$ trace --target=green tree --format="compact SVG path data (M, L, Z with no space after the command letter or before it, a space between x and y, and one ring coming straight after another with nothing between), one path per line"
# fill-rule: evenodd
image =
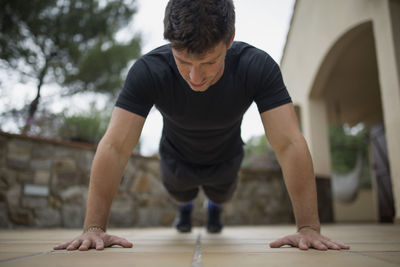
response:
M127 66L129 62L140 55L140 37L132 36L129 40L122 42L116 41L116 34L130 22L136 11L133 0L28 0L2 0L0 4L0 67L15 70L20 74L21 80L29 79L36 82L36 96L25 110L26 123L23 132L28 132L39 106L42 86L47 83L57 83L60 87L60 94L64 96L90 91L114 95L120 89L123 82L122 72Z
M365 139L365 129L361 131L354 135L345 132L345 128L341 125L331 125L329 129L330 141L330 146L332 162L332 168L335 172L340 173L346 173L352 170L356 164L357 156L360 152L362 155L367 154L367 145Z
M330 125L329 130L332 170L337 173L342 174L350 172L355 167L358 156L362 158L363 162L360 179L360 187L365 188L371 188L371 177L369 165L368 139L367 128L363 126L357 133L353 134L346 130L345 125Z

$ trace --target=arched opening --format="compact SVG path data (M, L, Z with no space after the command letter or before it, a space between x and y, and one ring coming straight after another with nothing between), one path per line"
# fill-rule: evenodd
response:
M341 127L346 126L348 130L357 125L369 133L375 126L383 123L383 116L374 35L371 20L355 26L342 35L331 48L324 59L319 69L309 96L311 100L323 102L325 107L329 126ZM394 217L393 198L391 192L390 177L376 177L369 184L365 179L369 172L373 178L376 171L367 171L361 172L355 164L352 176L350 172L345 175L335 177L335 166L332 166L333 173L332 178L332 186L334 201L334 211L336 221L365 221L382 220L382 213ZM336 149L345 152L351 153L350 149L360 149L348 146L338 147L332 147L332 135L331 138L331 152ZM353 195L340 199L341 190ZM384 201L386 206L382 206L382 185L384 188ZM376 206L380 207L377 215L372 212L376 210ZM372 170L376 165L366 165ZM368 162L371 158L367 156L364 162ZM333 164L335 155L331 153ZM353 191L349 190L350 186L354 187ZM388 182L390 194L388 198ZM373 147L368 151L374 151ZM374 162L377 162L376 156ZM354 163L358 161L354 159Z

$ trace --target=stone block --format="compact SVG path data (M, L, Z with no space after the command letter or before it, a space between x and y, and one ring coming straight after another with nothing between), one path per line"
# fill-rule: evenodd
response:
M6 146L9 140L10 139L4 136L0 136L0 151L2 151L6 149Z
M0 228L10 228L12 225L11 221L10 221L8 213L8 209L6 203L0 203Z
M159 161L157 160L149 160L147 164L147 170L150 172L154 175L158 177L160 177L160 168Z
M50 157L46 159L32 159L30 162L30 168L34 170L51 170L52 162L52 158Z
M48 201L46 197L40 197L24 196L22 199L22 206L25 208L33 209L36 208L47 208L48 205Z
M76 155L77 168L82 171L88 173L90 173L90 171L94 155L94 152L90 151L82 151Z
M85 205L87 200L88 188L89 187L83 186L72 186L60 192L60 197L63 203L65 203L72 204L72 203L80 205Z
M1 180L6 184L8 188L13 186L13 185L17 184L17 172L14 170L9 169L5 167L4 167L0 169L0 180Z
M15 185L14 185L7 191L6 196L8 206L10 210L15 209L17 209L20 205L21 189L22 191L21 185L17 184Z
M34 179L34 183L40 185L48 185L50 180L50 171L44 170L37 170L35 173Z
M75 153L79 153L81 151L78 149L76 149L68 147L60 146L56 146L54 150L54 157L57 158L64 158L69 157L74 158L75 154Z
M121 196L117 196L115 200L113 202L111 207L110 216L110 226L119 227L129 227L134 225L135 221L135 213L134 204L132 200L129 196L125 195Z
M139 169L142 170L146 169L146 164L144 159L140 157L138 157L132 156L131 158L135 167L135 168L139 170Z
M35 159L49 159L53 158L55 147L54 145L43 143L35 143L32 147L32 158Z
M7 166L10 168L18 170L25 170L28 168L29 164L29 158L27 157L28 158L18 157L20 158L7 157Z
M170 210L165 210L161 217L160 222L159 222L161 226L165 226L170 227L173 223L176 215L174 211Z
M27 209L18 208L16 209L10 210L11 216L11 220L14 224L18 225L29 226L33 226L34 222L34 217L32 211Z
M156 177L152 175L150 178L151 190L150 190L152 194L157 195L163 195L167 194L167 192L161 180Z
M129 175L133 175L139 171L136 167L134 162L131 157L130 161L129 159L125 168L125 173Z
M138 216L136 224L139 227L151 227L160 226L161 221L165 220L164 219L165 210L162 208L158 208L151 207L147 208L140 208L138 211Z
M150 175L142 171L140 171L135 177L132 184L130 191L132 193L146 192L150 192L151 188L151 180Z
M82 181L81 182L81 177L78 172L60 172L53 175L51 182L52 189L56 190L56 191L65 189L72 186L80 185Z
M17 140L11 140L7 145L7 165L8 167L20 170L26 170L29 165L29 159L30 161L32 143L28 142L29 141Z
M7 185L6 181L5 181L2 179L0 179L0 191L4 191L8 189L8 185Z
M17 173L18 180L17 178L18 183L22 184L29 183L33 183L34 181L34 173L31 171L21 171Z
M25 184L24 187L24 195L27 196L48 197L49 195L49 186L30 184Z
M122 177L119 187L119 190L122 191L129 191L129 190L132 186L132 182L133 178L132 175L130 175L125 172Z
M46 227L57 227L61 226L61 215L59 210L51 208L40 208L34 210L35 219L34 220L37 227L45 228Z
M62 205L62 203L60 199L55 196L51 195L50 196L48 200L48 206L53 208L56 209L61 209Z
M83 227L84 215L84 207L80 205L72 204L73 205L68 204L64 204L61 210L62 225L67 228L81 228Z
M75 172L77 168L76 163L76 161L71 157L65 157L67 158L57 159L54 162L55 171L61 173L68 173Z

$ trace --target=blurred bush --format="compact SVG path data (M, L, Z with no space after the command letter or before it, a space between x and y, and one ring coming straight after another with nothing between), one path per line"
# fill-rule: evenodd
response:
M360 179L360 187L367 188L371 187L371 179L369 162L367 130L362 124L355 127L359 130L352 129L345 125L331 125L329 129L330 146L332 166L332 171L336 173L342 174L350 172L355 167L358 154L363 158L363 167ZM255 136L249 139L244 146L245 156L242 165L243 167L256 168L263 168L274 169L279 168L279 164L277 160L274 152L264 134L259 136Z
M62 112L59 117L62 123L60 125L58 129L58 136L65 140L76 141L97 144L100 140L104 134L107 128L110 119L111 113L109 110L101 110L97 109L95 105L91 103L90 109L86 111L82 111L70 115L68 111Z

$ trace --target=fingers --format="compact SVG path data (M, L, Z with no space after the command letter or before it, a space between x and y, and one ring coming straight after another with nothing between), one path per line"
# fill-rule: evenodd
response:
M130 248L134 245L132 243L123 238L122 238L115 236L110 236L109 240L106 241L106 245L109 246L117 245L121 246L125 248Z
M269 242L269 246L272 248L279 248L284 245L283 239L279 239L274 241L270 243Z
M90 247L91 249L92 243L90 240L86 239L82 242L82 243L79 248L80 251L85 251L89 249Z
M328 247L323 243L319 240L313 240L312 243L312 247L318 250L322 250L324 251L328 249Z
M327 248L335 250L339 250L342 248L339 245L332 241L328 240L323 243L327 246Z
M294 247L298 247L297 246L296 236L295 235L291 235L279 239L269 244L271 248L277 248L281 247L285 245L289 245Z
M57 245L52 248L55 250L59 250L66 249L71 242L69 242L71 241L67 242Z
M328 249L338 250L345 249L350 249L350 246L339 242L328 241L330 242L325 242L324 244L326 245Z
M291 235L275 240L268 245L272 248L277 248L281 247L285 245L289 245L295 247L297 247L302 250L307 250L313 248L319 250L325 251L329 249L335 250L346 249L351 248L347 245L339 242L335 242L319 234L315 235L295 234L296 235Z
M123 239L120 244L122 247L127 248L131 248L133 247L133 243L130 242L125 239Z
M343 243L330 240L329 238L323 237L324 238L320 241L326 246L327 249L338 250L344 249L348 249L351 247Z
M341 249L350 249L350 246L346 244L339 242L335 242L340 248Z
M310 248L309 244L305 238L301 238L298 245L298 248L302 250L308 250L309 246Z
M75 250L81 245L82 241L78 239L77 239L73 241L67 246L66 250L67 249L68 251Z
M104 248L104 241L101 239L96 239L95 242L95 246L96 250L103 250Z

